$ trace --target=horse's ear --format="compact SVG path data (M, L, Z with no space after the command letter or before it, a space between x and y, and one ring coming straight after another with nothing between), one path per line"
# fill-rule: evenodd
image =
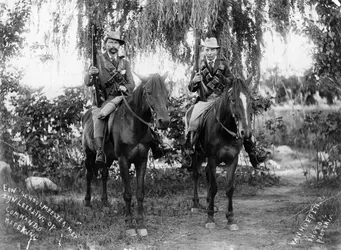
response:
M144 76L139 74L134 71L133 71L136 76L143 82L146 82L148 80L149 76Z
M168 76L169 72L168 71L164 73L161 77L161 78L164 83L165 80Z

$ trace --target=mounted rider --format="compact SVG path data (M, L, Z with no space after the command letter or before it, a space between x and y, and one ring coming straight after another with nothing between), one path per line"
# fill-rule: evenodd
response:
M195 135L198 128L201 115L212 106L214 102L231 82L234 77L229 69L228 62L218 57L219 47L216 38L212 37L210 38L206 38L203 45L204 49L204 57L199 67L199 72L192 71L191 81L188 86L189 91L194 92L198 92L199 96L196 103L189 110L193 109L191 115L186 123L187 127L186 132L187 133L182 168L191 168L191 156L195 152L194 147L198 136ZM252 166L257 168L258 164L263 162L267 159L269 154L262 149L256 147L251 137L249 138L244 138L244 147L249 156Z
M119 106L123 99L123 95L130 96L135 88L135 84L130 63L125 57L118 54L120 47L125 44L125 41L120 38L120 33L111 31L104 36L104 46L105 52L101 54L98 54L98 67L90 66L89 71L86 73L84 81L86 86L93 86L92 79L97 73L100 81L99 88L100 97L95 99L95 90L93 90L93 98L92 115L94 127L94 143L97 151L96 154L96 163L106 163L106 158L103 147L104 143L104 129L106 125L106 117ZM159 147L159 141L154 139L151 143L151 148L155 159L162 157L164 153L162 148ZM100 104L96 103L98 99L102 102Z

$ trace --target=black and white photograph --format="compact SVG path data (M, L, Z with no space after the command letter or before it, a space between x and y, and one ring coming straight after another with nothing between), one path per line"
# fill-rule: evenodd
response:
M341 0L0 0L0 250L295 250L341 250Z

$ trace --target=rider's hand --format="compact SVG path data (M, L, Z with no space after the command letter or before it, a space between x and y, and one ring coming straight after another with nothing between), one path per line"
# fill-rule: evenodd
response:
M89 69L89 73L90 77L92 75L98 74L99 72L98 68L94 67L96 66L91 66Z
M197 72L192 80L193 83L198 83L202 81L202 76L198 71L198 74Z
M126 92L127 90L127 88L125 86L121 85L120 85L118 89L120 90L118 91Z

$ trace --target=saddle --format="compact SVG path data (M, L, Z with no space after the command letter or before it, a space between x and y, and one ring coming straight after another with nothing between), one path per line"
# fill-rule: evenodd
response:
M199 140L198 139L202 133L204 129L206 120L209 112L212 109L210 108L206 110L200 115L198 127L196 131L194 132L192 141L193 141L194 146L197 148L197 151L200 150L202 154L203 152L203 148ZM189 122L189 118L191 117L193 110L194 106L191 106L186 113L186 127L188 127Z
M118 109L121 104L119 104L114 110L110 112L110 114L103 119L105 121L104 136L104 140L106 143L109 139L109 135L108 130L109 132L114 125L114 121L115 115Z

